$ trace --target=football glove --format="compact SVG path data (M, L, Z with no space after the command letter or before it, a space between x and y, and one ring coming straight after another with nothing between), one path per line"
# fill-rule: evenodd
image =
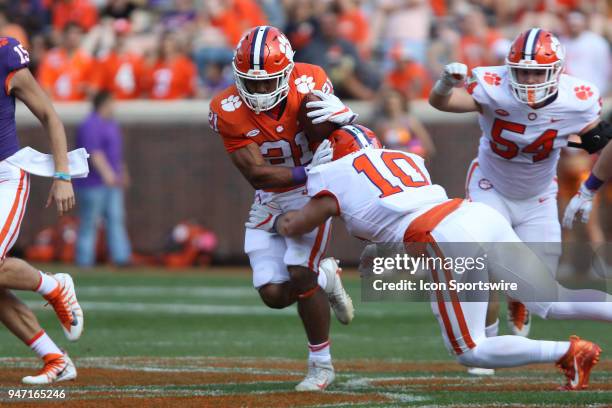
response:
M333 148L329 139L326 139L320 144L314 153L313 157L310 163L306 167L306 172L310 171L314 167L323 164L331 162L333 157Z
M458 62L454 62L445 66L444 70L440 78L434 86L433 90L436 94L443 95L447 95L451 93L453 87L454 87L465 81L468 71L467 65Z
M592 201L596 191L589 190L584 183L581 185L579 190L570 201L566 208L563 219L563 226L566 228L571 229L574 220L577 214L581 212L581 220L583 223L587 223L592 209Z
M253 203L249 214L249 218L245 225L247 228L256 229L260 229L265 231L274 233L276 232L275 225L278 218L282 213L280 206L274 202L270 202L266 204Z
M314 90L311 92L322 100L318 101L311 101L306 104L306 108L318 108L308 112L307 117L311 118L313 125L319 124L328 121L341 126L353 123L358 115L342 102L339 98L332 94L328 94L319 90Z

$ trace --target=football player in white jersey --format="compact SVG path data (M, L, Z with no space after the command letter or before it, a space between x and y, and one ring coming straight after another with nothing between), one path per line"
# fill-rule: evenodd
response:
M463 273L465 281L489 283L489 275L507 282L521 282L512 296L524 302L531 311L543 318L562 319L588 319L612 321L612 296L596 290L569 290L560 286L548 272L544 264L518 237L504 217L487 205L459 199L449 200L444 189L432 183L422 158L413 154L379 148L371 131L361 126L347 125L332 133L333 161L311 169L307 182L307 193L311 198L303 208L285 213L274 202L253 205L247 227L256 228L286 236L296 236L312 230L332 216L340 216L351 235L376 243L425 243L419 246L439 258L466 256L475 259L486 254L486 268ZM439 322L446 345L462 365L493 368L518 366L531 363L556 362L568 379L562 389L577 390L586 388L591 368L597 363L601 349L595 344L572 335L569 342L537 341L518 336L487 337L485 333L486 299L471 301L459 300L457 291L440 289L432 293L432 308ZM430 270L432 280L448 281L452 271L444 268ZM473 243L469 249L455 243Z
M469 200L485 203L497 210L509 221L519 238L524 242L541 243L533 246L554 276L557 270L561 249L561 227L558 219L556 170L561 148L568 145L568 137L573 134L581 135L582 144L578 146L592 153L604 147L608 137L600 137L603 132L610 132L600 118L601 101L598 89L588 82L562 73L564 58L563 46L553 34L543 29L533 28L522 33L513 41L504 66L476 67L465 87L456 87L464 83L469 69L463 64L455 62L448 65L432 90L429 100L431 105L440 110L450 112L477 112L482 133L477 157L469 167L466 184L466 195ZM525 336L529 333L530 317L524 306L509 299L508 322L512 333ZM492 336L498 335L498 320L488 322L487 332Z

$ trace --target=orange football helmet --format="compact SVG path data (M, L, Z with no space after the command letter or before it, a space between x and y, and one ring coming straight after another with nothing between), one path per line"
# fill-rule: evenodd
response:
M289 90L289 78L294 65L292 47L285 35L277 28L269 26L258 26L249 30L242 38L235 50L232 65L237 89L246 105L257 113L271 109L284 99L287 95ZM273 91L266 93L249 92L248 81L260 81L277 80Z
M383 148L373 131L366 127L361 125L345 125L332 132L329 137L333 148L333 156L332 160L337 160L351 153L367 148Z
M557 92L560 76L563 68L564 56L564 49L557 37L550 32L539 28L532 28L520 34L513 42L510 50L506 59L506 64L508 68L510 84L513 91L513 95L521 102L529 104L538 104ZM518 75L519 70L540 70L545 71L545 81L534 84L527 84L519 82Z

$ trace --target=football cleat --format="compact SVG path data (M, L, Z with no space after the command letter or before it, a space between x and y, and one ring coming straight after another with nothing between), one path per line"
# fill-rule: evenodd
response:
M77 376L77 371L75 366L67 354L48 354L43 359L45 363L43 369L33 376L27 376L22 379L22 383L32 385L44 385L62 381L74 380Z
M476 367L468 367L467 371L469 375L480 376L491 376L495 375L495 369Z
M524 337L527 337L529 333L531 324L530 314L525 305L521 303L516 301L508 300L508 308L507 319L508 327L512 334Z
M50 293L44 297L54 309L59 319L66 338L71 341L76 341L80 338L83 331L84 323L83 312L77 300L73 281L70 275L64 273L60 273L53 276L59 283L58 287Z
M340 323L347 325L354 319L354 308L352 300L344 288L340 277L341 269L338 265L338 263L333 257L322 259L319 265L319 272L323 271L327 277L327 284L325 290L331 307L336 317Z
M323 391L334 381L335 377L334 369L330 361L326 363L319 363L309 359L308 366L308 372L303 381L296 385L295 390L298 391Z
M557 361L556 366L562 370L567 380L566 384L559 389L561 390L580 390L588 388L588 383L591 369L598 363L601 352L601 348L595 343L581 339L574 335L570 337L570 346L567 352L562 358Z

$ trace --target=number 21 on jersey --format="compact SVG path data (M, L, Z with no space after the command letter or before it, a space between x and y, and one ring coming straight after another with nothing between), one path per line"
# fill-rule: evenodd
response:
M360 155L353 160L353 168L359 173L363 173L369 180L373 184L381 191L380 198L384 198L397 193L404 191L405 188L415 188L424 186L429 184L428 180L421 170L411 157L401 152L385 151L380 156L382 162L375 163L365 154ZM383 165L390 171L393 176L392 180L385 178L377 166Z

